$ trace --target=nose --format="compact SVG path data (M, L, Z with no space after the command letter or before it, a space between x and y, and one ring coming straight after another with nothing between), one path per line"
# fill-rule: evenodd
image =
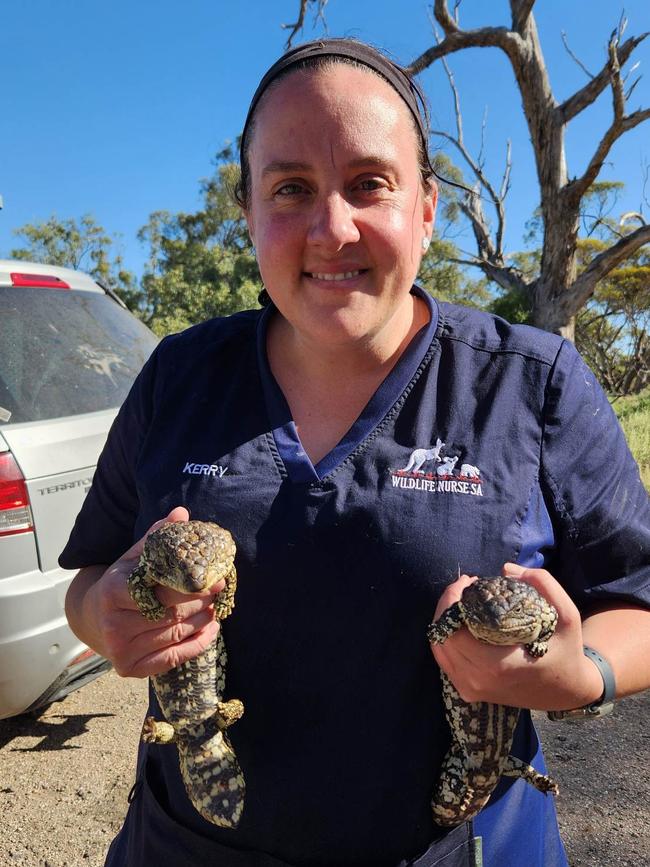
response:
M337 192L321 197L313 204L312 218L308 234L308 242L329 252L336 252L347 244L354 243L360 239L360 233L355 221L354 210L344 197Z

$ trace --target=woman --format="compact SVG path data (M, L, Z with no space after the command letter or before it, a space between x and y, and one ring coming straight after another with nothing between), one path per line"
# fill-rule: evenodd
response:
M169 616L159 624L145 623L126 592L125 581L141 550L144 533L164 520L211 519L232 531L237 544L237 609L223 627L229 651L228 694L243 699L247 713L229 731L247 780L247 801L239 829L220 829L203 821L186 798L172 747L141 747L138 778L126 824L108 854L111 867L146 864L370 866L474 864L476 835L483 838L484 864L543 867L565 864L552 801L521 781L504 780L476 821L449 832L432 824L429 801L449 739L441 703L437 661L465 698L555 711L600 702L604 678L582 648L591 644L611 663L620 697L649 686L648 668L638 664L650 651L648 502L623 438L603 395L571 346L556 337L432 300L413 284L434 225L436 191L426 153L426 129L416 91L404 72L374 49L350 40L325 40L290 51L264 77L252 102L242 141L241 199L270 303L265 309L212 321L162 341L120 412L61 564L81 568L67 597L71 628L126 676L157 674L199 653L215 636L210 593L188 598L160 589ZM560 614L548 655L532 664L522 649L480 645L463 629L432 654L424 636L431 618L458 599L470 576L505 570L540 589ZM544 768L529 714L522 714L513 752Z

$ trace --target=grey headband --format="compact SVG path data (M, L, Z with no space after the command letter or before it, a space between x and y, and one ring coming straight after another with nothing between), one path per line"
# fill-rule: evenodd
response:
M401 68L380 52L366 44L352 39L342 38L331 38L306 43L287 52L272 65L261 80L253 96L247 115L240 142L240 158L243 157L248 129L255 109L265 91L271 82L287 69L298 64L307 59L330 56L348 58L366 66L378 73L387 81L405 102L415 120L422 139L425 154L428 153L428 139L424 98L416 84L409 78Z

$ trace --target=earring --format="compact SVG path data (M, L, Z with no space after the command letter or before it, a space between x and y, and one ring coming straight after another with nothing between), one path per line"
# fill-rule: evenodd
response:
M422 240L422 249L425 253L427 251L430 245L430 239L428 236L424 236Z

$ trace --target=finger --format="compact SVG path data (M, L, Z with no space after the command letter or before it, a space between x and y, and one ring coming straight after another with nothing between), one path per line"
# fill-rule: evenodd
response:
M130 653L140 659L147 655L183 642L192 637L209 625L214 619L214 609L205 609L183 619L170 622L138 634L134 636L130 643Z
M503 569L504 577L509 577L526 582L535 588L558 612L558 619L561 624L571 623L580 618L578 610L574 603L561 585L548 571L541 569L526 568L514 563L505 563Z
M219 630L219 624L213 620L204 627L178 643L146 654L126 666L115 669L120 676L141 677L164 673L197 656L208 648L215 639Z
M151 632L177 624L192 617L201 612L207 612L214 618L213 598L209 596L189 599L185 596L182 603L166 607L164 616L157 620L149 620L144 617L135 605L120 612L120 622L124 622L124 629L134 634Z
M476 576L471 577L465 574L463 574L455 581L447 586L443 592L438 602L435 613L434 619L438 619L443 612L452 605L460 600L463 590L472 583L477 580Z

